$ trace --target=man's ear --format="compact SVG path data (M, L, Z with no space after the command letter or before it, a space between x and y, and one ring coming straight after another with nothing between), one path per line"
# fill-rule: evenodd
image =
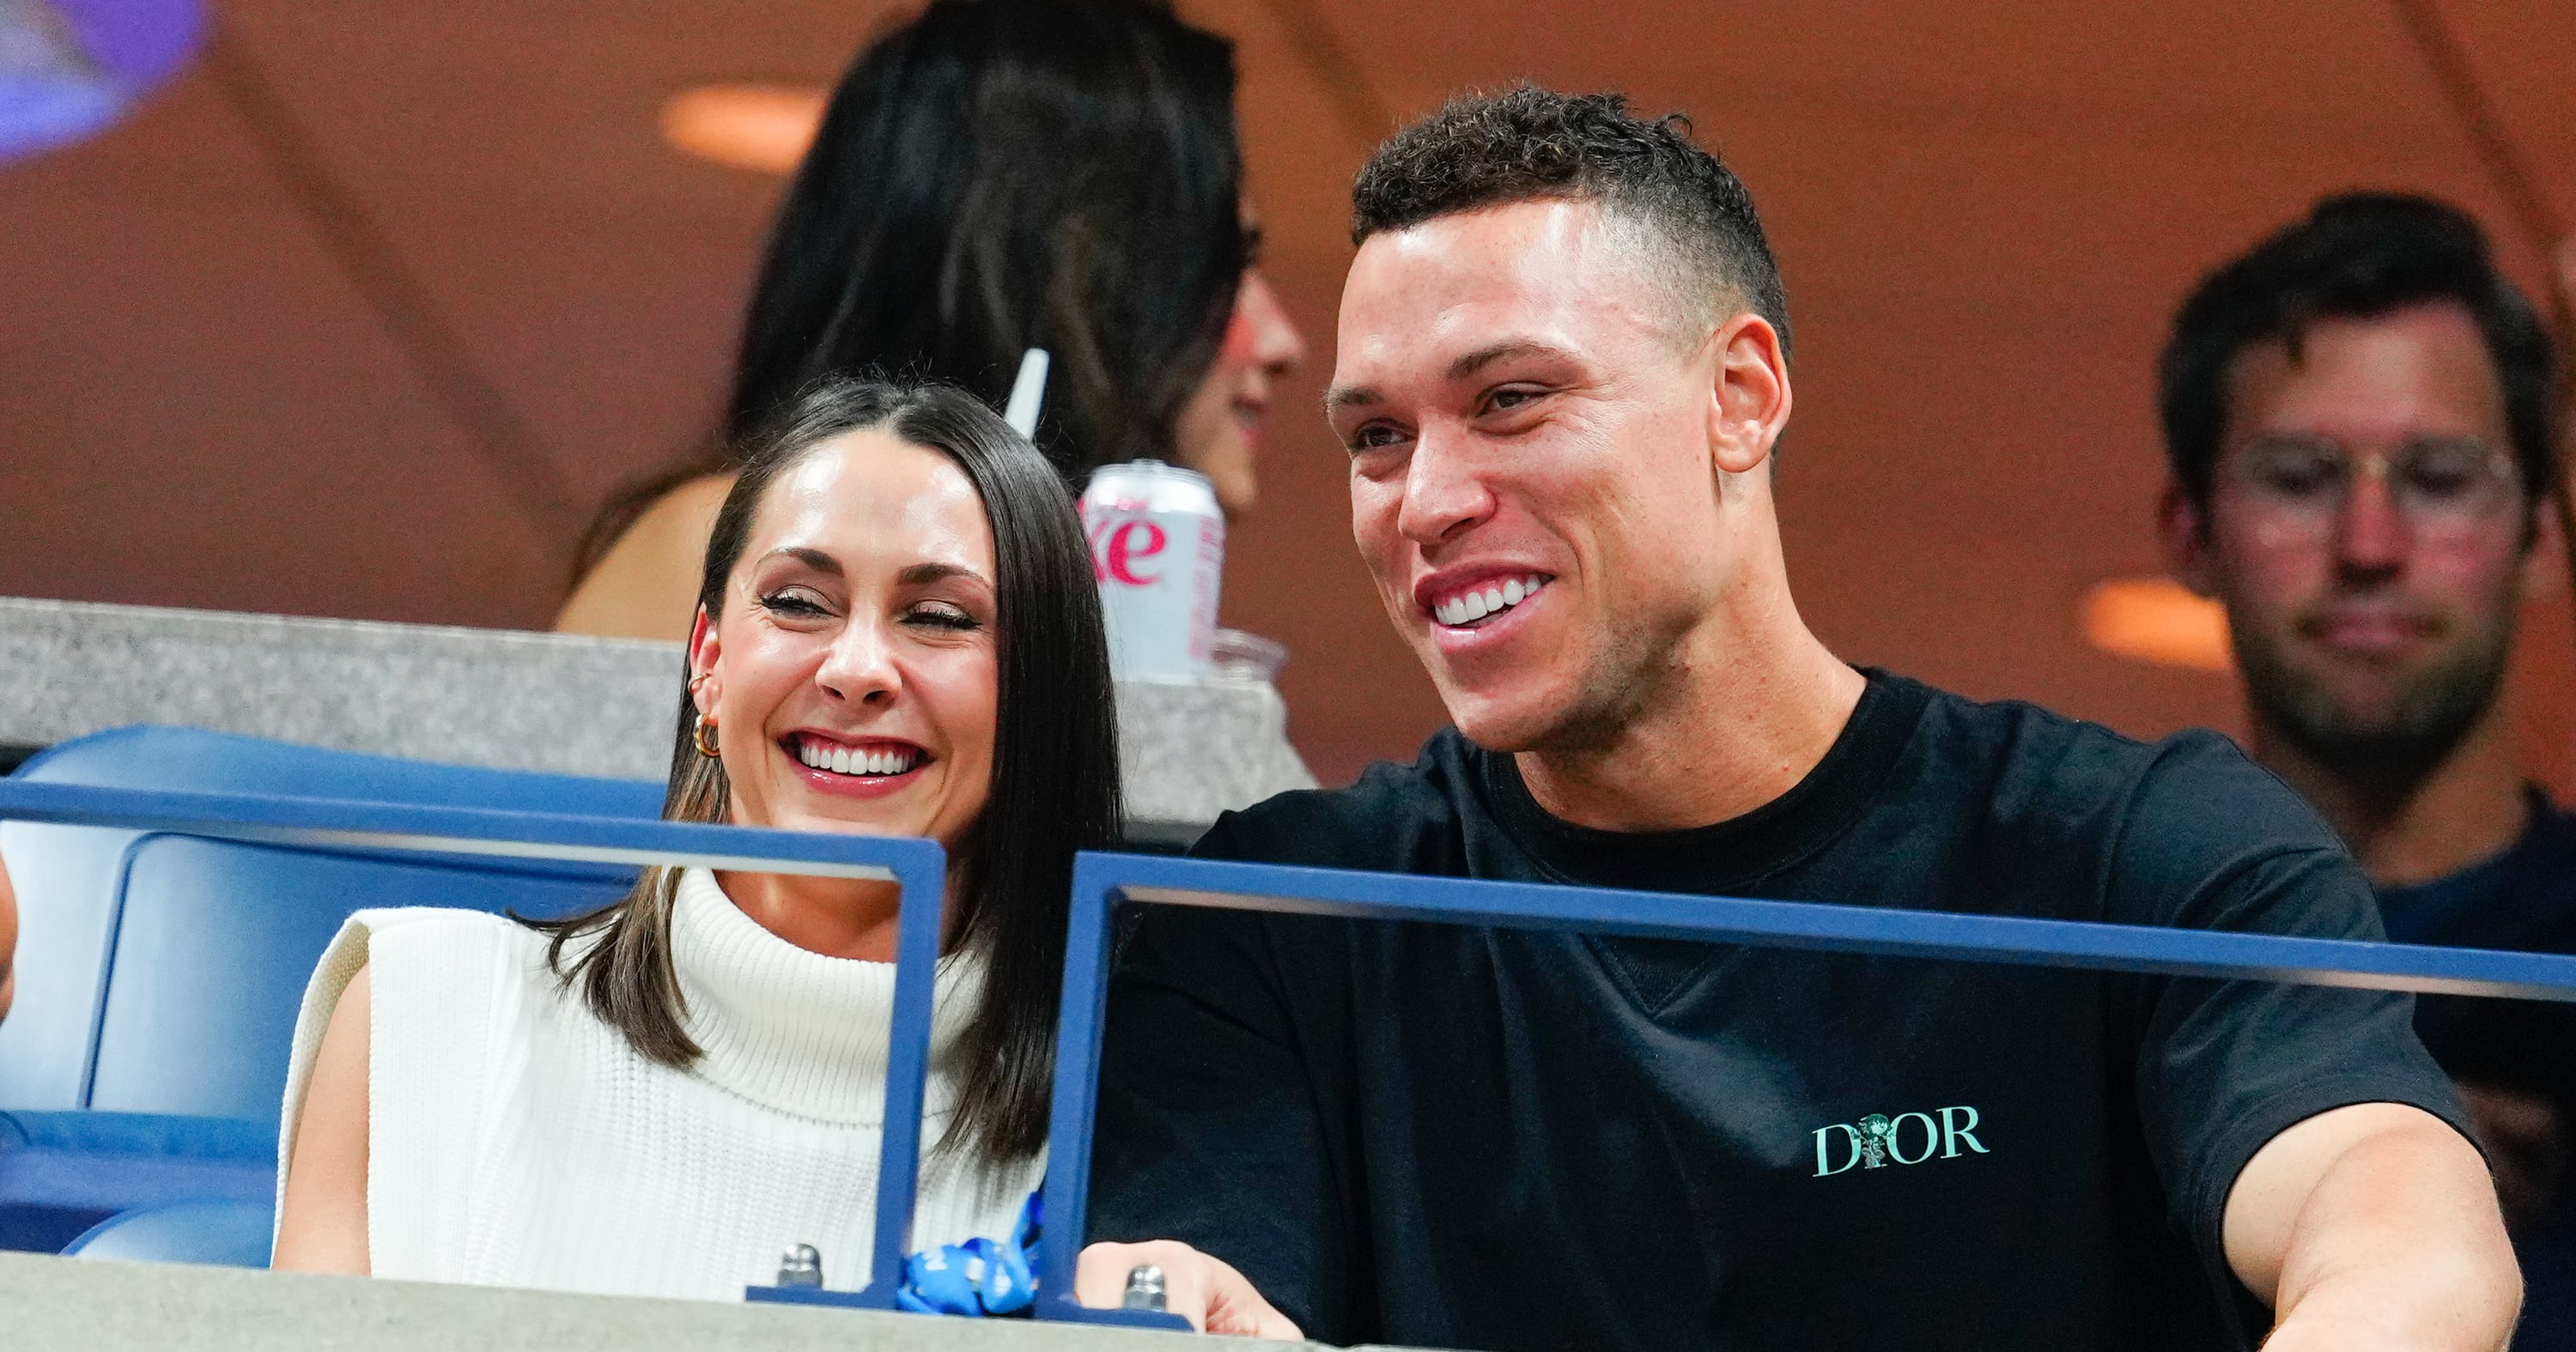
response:
M2178 481L2169 479L2160 495L2156 512L2160 550L2167 572L2184 586L2204 598L2214 595L2215 579L2208 523L2203 508Z
M694 703L701 714L712 713L719 693L720 679L715 673L720 650L718 634L705 607L701 604L695 615L688 644L689 687Z
M1791 412L1793 400L1786 359L1776 330L1763 317L1747 311L1726 321L1710 337L1714 369L1709 414L1709 433L1717 469L1730 473L1746 473L1764 464Z
M2553 492L2534 503L2532 541L2523 561L2520 590L2523 600L2551 597L2559 593L2569 581L2568 543L2559 499Z

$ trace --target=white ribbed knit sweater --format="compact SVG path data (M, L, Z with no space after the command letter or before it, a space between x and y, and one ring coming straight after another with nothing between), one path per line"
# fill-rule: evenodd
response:
M735 908L708 871L689 869L678 886L671 941L690 1034L706 1053L688 1072L646 1061L546 969L545 936L488 913L424 908L359 912L344 925L312 978L300 1013L284 1107L280 1188L314 1055L342 990L362 965L371 970L368 1199L371 1266L376 1276L643 1295L739 1299L745 1286L773 1282L783 1250L807 1242L821 1250L827 1287L856 1289L867 1277L894 966L811 954L780 939ZM936 1155L923 1166L911 1249L1009 1233L1021 1202L1043 1175L1043 1160L996 1168L958 1154ZM981 964L955 957L941 963L923 1135L925 1152L945 1129L962 1079L958 1042L981 991Z

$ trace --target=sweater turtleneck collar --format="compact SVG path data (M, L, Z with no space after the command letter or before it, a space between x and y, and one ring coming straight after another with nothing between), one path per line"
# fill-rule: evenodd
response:
M690 868L678 881L672 921L672 954L685 1009L684 1027L704 1052L693 1071L719 1086L754 1102L795 1115L833 1123L867 1126L881 1125L895 964L824 956L789 944L740 911L706 869ZM962 1034L980 1002L983 965L969 954L944 958L938 968L925 1118L943 1117L952 1109L961 1077Z

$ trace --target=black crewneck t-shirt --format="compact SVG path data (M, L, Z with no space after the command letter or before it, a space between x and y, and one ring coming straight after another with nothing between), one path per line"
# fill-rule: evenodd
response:
M1130 937L1113 984L1094 1160L1091 1239L1178 1238L1234 1264L1313 1338L1483 1349L2189 1348L2251 1346L2265 1320L2225 1267L2219 1236L2227 1189L2256 1148L2305 1117L2353 1102L2403 1101L2459 1123L2446 1083L2409 1030L2410 1001L2388 994L1424 924L1149 907ZM1862 701L1826 758L1788 794L1740 818L1684 832L1606 833L1555 820L1530 798L1512 762L1442 732L1411 767L1375 766L1349 789L1287 794L1217 822L1197 850L1213 858L1880 906L2377 939L2370 887L2321 822L2221 737L2192 732L2149 747L2021 703L1980 704L1872 672Z

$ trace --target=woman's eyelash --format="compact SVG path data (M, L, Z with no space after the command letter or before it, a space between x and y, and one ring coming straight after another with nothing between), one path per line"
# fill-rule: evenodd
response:
M825 606L801 592L789 590L767 594L758 598L758 603L770 613L799 618L821 617L829 613ZM982 622L965 611L951 607L938 606L916 608L905 615L907 620L935 627L959 630L973 630L982 628Z
M778 592L760 597L760 604L766 609L774 613L804 616L823 614L823 608L807 597L790 592Z

